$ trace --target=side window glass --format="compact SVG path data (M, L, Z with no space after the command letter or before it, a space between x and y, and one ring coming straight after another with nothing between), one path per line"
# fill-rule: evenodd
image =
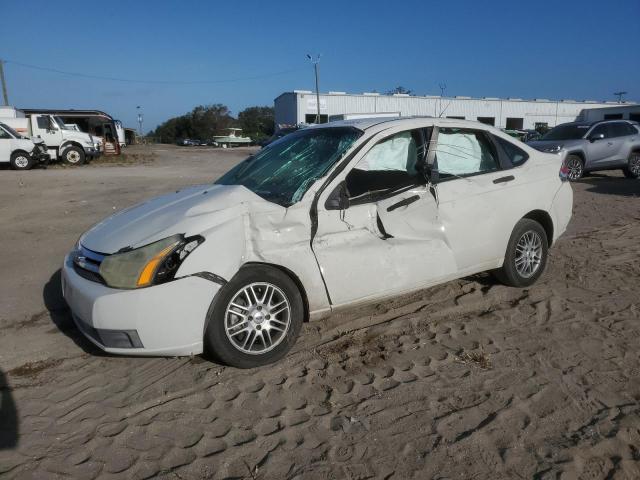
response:
M10 139L12 138L4 129L0 128L0 139Z
M346 178L347 187L351 201L362 203L375 200L402 188L422 183L424 178L419 171L425 152L425 148L422 132L417 130L398 133L381 141L372 147L348 174Z
M628 124L620 122L611 124L612 131L614 137L620 137L633 135L632 127Z
M441 178L446 178L452 176L465 176L495 171L499 169L496 153L486 136L481 131L451 128L440 128L436 149L436 158L438 170Z
M38 116L37 119L37 124L39 129L48 129L50 126L49 122L49 118L44 116Z
M609 128L607 124L601 124L597 126L593 129L593 131L588 136L593 137L602 134L604 135L604 138L608 138L611 136L610 133Z
M528 156L526 152L512 143L506 140L499 137L494 136L494 138L502 148L513 166L518 166L523 164L528 158Z

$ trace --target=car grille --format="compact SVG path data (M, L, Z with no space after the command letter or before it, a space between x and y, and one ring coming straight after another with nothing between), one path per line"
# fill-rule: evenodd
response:
M89 250L81 246L80 249L73 258L73 266L76 273L86 279L98 283L105 284L103 277L99 274L99 269L105 255Z

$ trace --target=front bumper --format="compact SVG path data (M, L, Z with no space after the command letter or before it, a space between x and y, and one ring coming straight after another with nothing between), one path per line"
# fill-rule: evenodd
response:
M130 290L114 289L82 277L75 272L71 259L67 255L62 270L62 285L63 295L71 310L77 326L89 340L103 350L115 354L161 356L182 356L202 353L205 321L210 304L220 288L220 285L200 277L190 276L152 287Z
M50 155L45 151L47 150L41 151L38 149L34 149L30 154L32 158L36 161L42 163L47 164L49 163L51 158Z
M83 147L85 152L85 156L89 158L94 158L100 156L101 154L100 150L99 150L94 147L85 147L87 146Z

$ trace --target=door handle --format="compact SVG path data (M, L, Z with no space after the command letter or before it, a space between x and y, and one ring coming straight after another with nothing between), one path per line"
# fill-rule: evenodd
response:
M515 177L512 175L508 175L510 176L501 177L493 180L493 183L496 184L509 182L515 180Z
M413 196L403 199L387 208L387 212L390 212L396 209L401 207L406 206L420 199L420 195L413 195Z

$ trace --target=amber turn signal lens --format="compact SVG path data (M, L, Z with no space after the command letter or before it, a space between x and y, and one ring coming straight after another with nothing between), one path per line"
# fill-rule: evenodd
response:
M138 278L136 285L139 287L144 287L150 285L154 277L154 275L158 266L170 252L174 249L175 245L170 245L161 251L152 258L145 266L142 270Z

